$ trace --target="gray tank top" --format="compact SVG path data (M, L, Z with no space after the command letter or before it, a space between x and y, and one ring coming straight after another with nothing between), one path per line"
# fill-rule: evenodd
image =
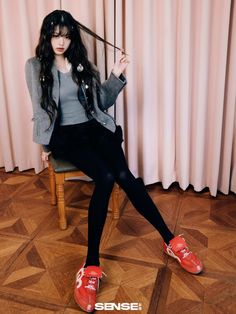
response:
M59 72L60 88L60 92L59 90L60 95L61 117L60 125L69 125L81 123L85 122L90 120L87 116L84 108L78 99L77 93L78 91L78 85L74 82L72 78L71 71L65 73L58 71Z

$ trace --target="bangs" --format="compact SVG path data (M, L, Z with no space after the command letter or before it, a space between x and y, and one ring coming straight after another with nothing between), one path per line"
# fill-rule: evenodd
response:
M62 25L57 25L53 27L51 31L51 35L55 34L55 33L60 36L71 37L73 28L69 26L61 24Z
M56 13L50 16L50 17L48 20L48 24L50 25L49 30L49 32L51 36L55 33L62 36L67 36L71 37L75 31L75 24L73 18L67 14L61 13L60 11L56 11Z

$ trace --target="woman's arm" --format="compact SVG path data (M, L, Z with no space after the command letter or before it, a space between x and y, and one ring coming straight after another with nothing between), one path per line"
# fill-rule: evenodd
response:
M126 84L127 82L124 76L122 75L118 78L112 71L109 77L105 82L101 84L100 91L100 100L101 110L105 110L112 106L115 102L119 94Z
M121 52L121 53L118 59L114 65L113 69L109 77L105 82L101 84L100 93L100 99L102 110L105 110L112 106L115 102L120 92L124 87L127 83L126 79L122 73L123 73L129 62L128 58Z
M31 99L32 101L32 81L31 66L31 62L29 58L26 62L25 67L25 76L28 89Z
M43 110L41 107L40 103L41 95L39 91L40 90L39 86L40 86L39 76L40 70L40 63L35 57L27 60L25 66L25 76L27 85L31 99L33 112L33 119L37 117L39 115L43 114Z
M34 120L34 126L37 121L35 121L35 120L37 116L37 112L41 111L41 108L37 108L36 110L36 106L33 104L37 103L38 105L38 107L40 107L39 102L39 97L37 94L37 90L36 85L40 83L38 82L40 81L36 80L35 73L32 62L34 62L33 61L32 57L31 59L28 59L25 65L25 76L27 85L31 99L33 107L33 116L34 116L32 120ZM49 145L45 145L41 144L42 146L43 151L42 154L42 160L47 162L49 154L51 153L50 150ZM39 64L34 65L37 67L38 65ZM38 73L38 71L35 72ZM35 86L32 85L34 84Z

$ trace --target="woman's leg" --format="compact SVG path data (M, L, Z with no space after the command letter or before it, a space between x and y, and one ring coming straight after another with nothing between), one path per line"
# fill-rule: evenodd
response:
M78 151L76 149L70 154L68 154L67 159L95 181L95 186L94 191L90 202L88 212L88 249L86 263L85 267L91 265L95 265L99 266L99 249L100 241L101 237L107 214L109 200L113 187L115 179L113 174L107 165L98 154L97 152L90 147L85 148L80 147Z
M99 142L99 150L104 159L106 160L115 175L115 179L116 181L126 193L128 197L138 212L144 217L158 230L165 242L165 243L169 243L170 240L174 238L174 236L167 226L162 217L159 211L156 206L147 192L144 184L141 178L135 178L129 169L124 155L123 150L119 142L113 140L111 136L103 137L103 140Z
M50 146L53 156L69 161L94 180L95 186L93 194L91 198L88 210L88 249L86 262L86 266L91 265L99 265L99 246L101 237L107 214L109 200L113 187L115 178L113 173L105 161L101 157L94 144L95 138L98 134L97 129L97 123L93 121L90 121L82 124L59 127L53 133L50 143Z

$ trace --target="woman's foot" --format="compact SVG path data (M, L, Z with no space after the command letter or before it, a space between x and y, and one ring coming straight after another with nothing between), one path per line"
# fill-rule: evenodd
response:
M164 245L164 252L170 256L176 259L182 267L183 268L187 271L193 274L197 274L201 272L203 268L203 265L196 255L189 250L185 241L185 239L180 236L176 236L170 241L168 246L165 242Z
M99 266L90 266L84 267L85 265L84 263L83 265L79 270L76 275L76 281L74 291L74 298L76 302L81 308L82 309L87 312L93 312L95 307L96 299L96 295L98 291L99 287L99 281L103 274L104 274Z

